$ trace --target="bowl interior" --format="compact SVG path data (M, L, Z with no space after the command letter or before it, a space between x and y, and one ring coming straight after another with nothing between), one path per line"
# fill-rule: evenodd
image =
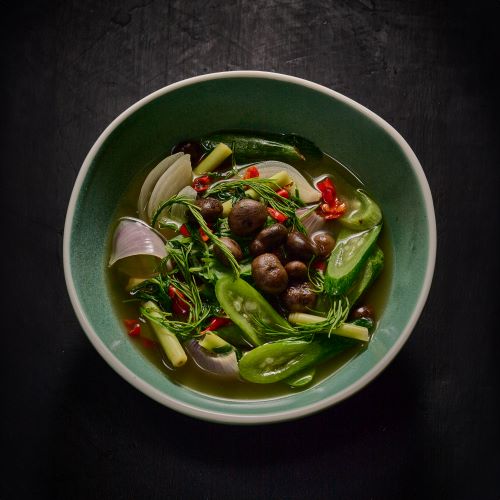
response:
M421 184L427 185L417 161L403 140L378 118L347 99L319 86L307 86L295 79L264 76L241 76L228 74L221 77L195 79L187 84L176 85L156 93L123 114L104 132L89 155L77 182L68 214L65 254L66 274L71 297L80 320L91 341L110 364L130 382L160 402L185 413L212 420L232 422L260 422L291 418L306 414L338 401L366 383L387 364L404 342L417 318L428 288L429 268L433 266L432 237L433 213L429 212L429 198ZM324 151L342 162L361 178L381 203L392 249L392 278L387 305L375 335L367 350L351 361L332 377L305 391L280 398L256 402L224 400L204 395L176 385L145 359L124 336L122 328L113 311L106 284L107 239L116 205L137 171L167 155L172 144L188 137L196 137L219 129L246 129L296 133L312 140Z

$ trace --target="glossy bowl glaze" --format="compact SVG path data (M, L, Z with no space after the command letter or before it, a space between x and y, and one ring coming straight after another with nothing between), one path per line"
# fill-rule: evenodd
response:
M90 341L111 367L135 387L162 404L185 414L207 420L228 423L251 424L288 420L311 414L341 401L368 384L391 362L413 330L426 300L433 276L436 248L435 217L430 189L420 163L404 139L384 120L354 101L325 87L297 78L268 72L238 71L205 75L178 82L157 91L134 104L111 123L97 140L84 161L75 184L67 212L64 237L64 268L68 291L77 316ZM196 137L219 129L244 129L297 134L313 140L320 148L352 169L366 184L382 207L393 255L388 302L369 347L332 376L304 391L273 399L252 401L222 399L202 394L172 383L157 367L147 361L125 336L121 325L113 310L106 283L107 241L116 206L138 169L167 154L169 146L187 137Z

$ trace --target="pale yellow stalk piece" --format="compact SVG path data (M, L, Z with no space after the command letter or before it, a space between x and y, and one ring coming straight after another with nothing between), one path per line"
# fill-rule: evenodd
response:
M167 356L173 367L181 367L186 363L187 357L184 350L176 336L165 327L154 321L148 319L148 321L155 333ZM144 306L152 316L160 319L162 317L157 306L151 301L147 301Z

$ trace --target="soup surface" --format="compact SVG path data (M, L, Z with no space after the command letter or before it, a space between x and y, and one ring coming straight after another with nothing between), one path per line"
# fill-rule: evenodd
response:
M173 368L160 343L156 341L155 329L151 327L151 322L140 318L140 301L129 293L130 275L126 274L120 266L114 265L109 267L108 282L111 299L117 315L122 320L137 319L140 326L140 335L131 335L130 339L144 358L144 362L151 363L177 384L215 397L233 399L262 399L282 396L298 391L305 390L318 383L326 377L332 376L366 347L367 342L355 341L339 354L316 364L314 378L308 383L292 387L284 380L272 383L253 383L239 377L233 378L222 377L199 368L189 354L183 367ZM369 186L365 186L351 171L333 158L325 154L303 159L287 159L286 163L296 168L312 186L317 186L318 181L327 177L332 179L339 198L349 200L360 188L369 193ZM376 323L383 311L390 284L391 255L387 232L382 229L376 243L384 256L384 269L374 282L356 301L355 307L369 305L372 323L369 329L371 334L375 329ZM144 181L157 162L153 162L141 169L131 183L116 209L115 220L125 217L138 217L138 201ZM242 177L253 164L259 169L259 158L257 161L237 163ZM283 295L274 295L260 291L272 305ZM332 235L337 238L342 227L339 223L330 225ZM232 167L228 158L216 171L221 172ZM286 318L291 311L277 307L280 314ZM113 253L113 235L111 232L109 242L109 252ZM317 314L316 306L301 312ZM162 231L170 237L179 234L170 230ZM348 321L352 321L352 312L355 308L350 303L351 311ZM277 222L269 216L266 224ZM247 278L251 285L256 286L252 278ZM328 265L328 256L324 260L324 266ZM127 336L127 327L124 327L123 335ZM325 201L324 197L319 200L319 204ZM206 194L202 191L197 194L202 196ZM318 203L308 205L317 207ZM316 257L313 263L320 259ZM261 161L269 159L265 157Z

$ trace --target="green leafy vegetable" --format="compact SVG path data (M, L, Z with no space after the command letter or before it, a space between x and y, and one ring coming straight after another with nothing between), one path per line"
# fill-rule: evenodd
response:
M216 184L207 191L207 196L216 196L222 193L227 193L233 191L241 191L249 188L254 190L263 202L287 217L287 222L294 228L302 233L306 232L301 220L296 216L296 210L301 207L294 201L280 196L276 191L281 187L277 182L272 179L258 178L253 178L242 180L233 180L223 181Z
M322 154L315 144L308 140L294 134L267 134L257 135L242 131L236 131L232 132L225 132L215 133L201 139L202 148L207 152L211 151L221 142L230 147L233 151L235 161L240 162L269 159L284 160L303 160L306 158L320 158Z
M160 205L153 214L152 221L153 228L157 222L158 218L163 211L170 208L177 203L187 206L195 220L197 221L200 227L215 246L219 248L226 257L232 269L235 276L238 276L239 272L239 265L234 256L230 251L211 230L202 216L200 207L195 204L190 198L177 195L162 203Z
M243 379L256 383L271 383L286 379L337 354L354 345L347 339L336 338L325 341L317 341L311 342L300 340L283 340L275 342L271 342L255 348L244 355L239 363L240 373Z
M286 320L276 312L276 311L262 296L258 291L242 279L233 280L230 276L225 276L216 283L215 290L218 301L226 313L231 319L244 333L248 341L253 345L260 345L267 336L268 331L276 327L285 329L289 326Z
M338 236L336 245L329 258L328 265L326 272L324 286L325 292L330 295L337 296L346 293L353 284L367 259L373 246L377 239L381 229L380 224L366 231L355 233L346 229L342 229Z

